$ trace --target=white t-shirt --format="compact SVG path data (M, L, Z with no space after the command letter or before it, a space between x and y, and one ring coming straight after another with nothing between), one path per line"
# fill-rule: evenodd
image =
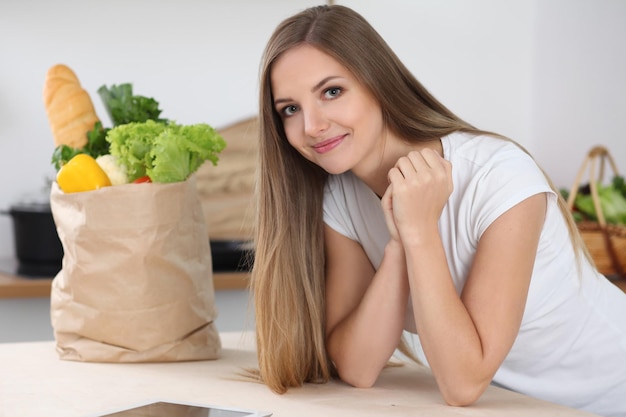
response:
M439 228L454 284L459 294L464 286L480 237L498 216L525 199L538 193L548 193L546 219L541 236L522 323L516 341L494 378L496 384L535 397L608 416L626 416L626 294L601 275L582 257L582 276L578 275L575 257L565 222L558 208L555 194L532 158L511 142L489 136L476 136L458 132L442 138L444 157L451 162L454 188L439 221ZM329 176L324 196L324 221L336 231L360 243L375 269L379 266L389 237L379 198L351 172ZM415 334L415 324L410 304L404 329ZM415 350L420 358L427 362L416 335Z

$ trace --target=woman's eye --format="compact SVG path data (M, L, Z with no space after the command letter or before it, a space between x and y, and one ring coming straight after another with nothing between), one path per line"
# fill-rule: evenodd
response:
M283 108L282 113L285 116L290 116L294 114L298 109L297 106L293 105L290 105Z
M326 89L324 93L325 97L330 99L335 98L341 94L342 90L340 87L334 87Z

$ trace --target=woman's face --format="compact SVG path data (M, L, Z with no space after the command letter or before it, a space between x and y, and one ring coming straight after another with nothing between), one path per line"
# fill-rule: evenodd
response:
M287 51L274 63L271 74L271 84L274 100L274 107L281 116L288 141L299 153L331 174L338 174L361 166L373 168L380 158L383 145L382 137L383 131L382 113L380 107L374 98L357 80L350 71L328 55L309 45L302 45Z

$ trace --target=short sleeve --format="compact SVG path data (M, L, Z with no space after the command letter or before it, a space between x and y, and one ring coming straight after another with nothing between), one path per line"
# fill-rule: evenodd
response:
M554 194L545 176L532 158L513 145L509 145L506 150L501 152L498 158L494 158L482 167L480 171L473 181L475 192L471 194L473 198L471 210L477 236L481 236L489 226L501 215L522 201L536 194L545 193Z

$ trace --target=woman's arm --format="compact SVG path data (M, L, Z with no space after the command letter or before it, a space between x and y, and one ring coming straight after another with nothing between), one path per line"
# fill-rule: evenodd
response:
M539 239L544 222L547 203L545 194L538 194L528 198L507 211L492 223L481 237L466 284L460 297L454 288L438 229L436 215L447 198L441 189L451 189L449 167L431 152L425 152L422 156L414 155L398 164L398 172L391 173L393 192L393 216L405 250L409 283L417 329L426 356L444 399L451 405L467 405L479 398L491 381L495 373L508 353L518 333L523 314ZM407 207L412 207L412 216L408 216Z
M326 318L327 350L342 380L357 387L371 387L398 345L403 331L409 291L403 249L397 242L387 245L379 271L375 271L361 246L356 242L325 226L326 267Z
M433 234L427 247L417 245L406 248L411 292L417 328L424 351L443 395L448 403L456 405L470 404L479 398L491 381L495 373L508 353L518 333L523 314L546 205L545 194L540 194L523 201L502 215L488 228L481 238L469 276L460 298L454 288L438 234Z

